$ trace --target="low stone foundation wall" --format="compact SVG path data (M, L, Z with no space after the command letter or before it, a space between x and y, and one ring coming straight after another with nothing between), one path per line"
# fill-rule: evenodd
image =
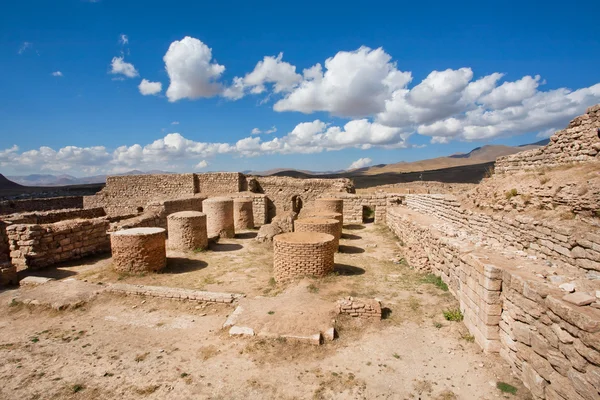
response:
M363 207L368 207L374 211L374 223L385 223L386 219L386 211L388 206L395 205L401 203L405 195L386 193L360 194L338 193L328 193L328 197L343 199L343 218L344 224L359 224L363 223Z
M501 213L490 215L463 209L454 196L450 195L406 195L406 205L410 208L425 214L432 215L449 222L478 236L482 242L495 242L503 246L510 246L520 250L524 250L540 258L550 258L572 268L574 271L579 270L584 272L588 270L600 271L600 234L588 231L584 232L579 231L573 227L553 221L540 221L528 216L517 216L513 218Z
M78 259L93 254L106 252L110 251L110 242L107 233L109 222L104 216L100 218L72 220L43 225L33 224L17 224L8 226L7 230L12 262L19 269L44 267L68 260Z
M387 224L402 242L404 256L412 266L424 272L429 272L439 275L459 301L465 324L479 345L487 352L499 352L502 357L507 360L517 375L531 391L535 399L596 399L600 393L600 310L589 306L578 306L563 300L565 293L539 276L540 265L538 261L519 258L508 258L490 249L482 248L463 238L453 237L441 228L442 222L429 214L424 214L402 207L388 208Z
M16 200L0 201L0 215L37 211L43 211L67 209L78 208L83 208L83 196L68 196L64 197L56 197L50 198L30 199Z
M348 297L337 302L337 309L339 314L345 314L354 317L372 319L379 320L382 316L382 310L380 302L374 299L356 299L352 297Z
M101 217L106 215L103 208L97 207L98 208L81 209L81 208L57 210L50 211L34 212L8 215L1 218L3 219L11 224L47 224L72 219L88 219Z

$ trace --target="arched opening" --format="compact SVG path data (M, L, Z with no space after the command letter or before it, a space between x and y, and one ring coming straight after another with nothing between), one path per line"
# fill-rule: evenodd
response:
M292 211L299 214L303 206L303 202L300 196L296 195L294 196L293 196L291 200L292 204Z
M144 208L142 207L137 207L137 211L138 213L142 213L144 210Z

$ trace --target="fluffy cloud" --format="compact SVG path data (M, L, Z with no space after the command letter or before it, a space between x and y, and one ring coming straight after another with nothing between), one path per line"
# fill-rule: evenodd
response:
M351 163L351 165L346 169L349 170L364 168L372 164L372 159L368 158L361 158Z
M392 95L393 91L405 87L412 79L411 73L398 70L395 63L391 62L391 57L381 48L373 50L364 46L353 52L342 51L325 61L325 73L319 63L303 71L303 80L299 85L282 99L275 103L274 111L297 111L305 113L311 113L317 111L327 111L334 115L347 117L368 116L380 111L385 107L385 102Z
M54 73L53 71L51 75L55 77L63 77L63 73L60 71L55 71Z
M166 92L167 98L172 102L185 98L192 99L204 97L211 97L221 93L223 89L218 80L226 68L216 62L212 62L212 50L200 40L190 37L186 37L179 41L175 41L170 45L168 50L163 58L168 75L170 79L170 84Z
M139 76L138 72L135 68L133 64L125 62L123 57L113 57L111 64L111 69L110 74L120 74L125 76L129 78L133 78Z
M252 135L267 134L271 134L277 132L277 129L274 125L272 128L264 131L258 128L253 128L251 132Z
M141 94L144 95L156 95L162 91L162 83L158 82L151 82L145 79L143 79L139 85L138 88Z
M209 164L206 160L203 160L196 164L195 168L198 169L202 169L206 168Z
M234 143L200 142L188 139L178 133L171 133L146 145L135 144L130 146L120 146L110 152L103 146L84 147L67 146L57 150L47 147L21 152L17 146L0 151L0 168L23 171L100 172L115 173L135 169L148 169L167 168L179 170L201 169L200 164L194 164L198 159L203 160L220 155L229 155L239 157L250 157L269 154L315 153L325 151L333 151L351 147L365 149L375 146L386 148L394 148L407 147L406 139L411 135L396 128L388 127L362 119L350 121L343 126L332 126L320 120L298 124L292 131L283 136L264 141L259 136L251 136L241 139Z
M119 37L119 44L123 45L127 45L129 42L128 36L124 34L121 34Z
M286 62L282 61L283 53L279 53L278 57L269 56L265 56L263 60L258 62L253 71L247 74L243 78L235 77L232 85L224 90L223 96L231 99L236 100L244 96L247 91L253 94L259 94L267 91L266 84L272 84L272 91L275 93L289 92L302 80L302 76L296 73L296 67Z

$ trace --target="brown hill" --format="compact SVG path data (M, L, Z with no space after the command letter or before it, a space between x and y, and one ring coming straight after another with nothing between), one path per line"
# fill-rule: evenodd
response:
M0 174L0 190L7 189L16 189L24 187L6 178L4 175Z

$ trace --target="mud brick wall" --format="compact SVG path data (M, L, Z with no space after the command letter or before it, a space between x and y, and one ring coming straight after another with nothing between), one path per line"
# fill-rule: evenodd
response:
M462 208L459 202L452 195L406 195L405 200L408 207L422 213L432 215L454 224L479 236L482 241L494 240L502 245L514 247L541 258L550 258L576 270L591 270L600 271L600 235L595 229L581 230L553 221L537 220L528 216L520 216L512 217L498 213L491 215L476 212Z
M600 161L600 104L588 108L585 114L577 117L570 122L566 129L556 132L550 139L550 143L546 146L498 158L495 165L495 173L508 173L545 167L552 167L572 163L595 161Z
M100 208L80 209L69 209L40 212L34 212L8 215L2 218L12 224L45 224L57 222L70 219L86 219L102 217L106 215L103 208L99 207Z
M299 179L288 177L247 177L248 190L258 193L265 194L269 200L267 206L267 218L266 222L270 222L273 217L278 214L290 211L299 212L300 208L311 207L315 199L322 197L327 193L352 193L355 191L354 186L351 180L345 178L341 179Z
M10 252L9 247L8 236L6 230L8 223L4 222L5 221L0 220L0 264L2 264L10 261Z
M600 398L600 310L587 306L582 307L560 300L565 294L531 279L522 276L515 272L510 273L504 272L502 297L503 303L502 318L499 325L502 345L500 355L511 365L512 369L530 390L535 399L584 399L588 400Z
M267 223L267 204L269 200L266 195L247 191L244 191L239 193L230 193L229 196L234 198L239 197L251 198L253 202L253 210L254 226L259 227Z
M34 211L43 211L78 208L83 208L83 196L68 196L64 197L60 197L37 199L9 200L0 202L0 215L29 212Z
M151 202L188 196L196 193L194 174L159 174L153 175L109 176L105 186L97 195L84 197L84 208L97 207L103 207L108 215L128 214L138 212L138 208L145 208L147 204Z
M351 297L348 297L337 302L337 309L339 314L345 314L354 317L370 319L381 319L382 311L380 302L374 299L359 299Z
M374 210L375 214L375 223L385 223L386 219L386 212L388 205L394 205L401 202L405 195L386 193L360 194L340 193L330 193L328 197L343 199L344 205L343 219L345 224L359 224L363 223L363 207L368 207Z
M68 260L78 259L88 255L110 251L110 242L107 233L109 222L105 217L101 218L63 221L51 224L20 224L10 225L7 229L12 262L19 269L44 267Z
M475 247L455 238L449 238L432 227L435 223L435 219L422 215L420 221L416 221L416 213L403 207L389 207L387 218L387 224L403 244L403 255L411 266L423 272L430 272L442 277L443 281L448 284L449 289L459 301L465 324L479 345L487 352L498 352L500 348L499 322L502 309L501 300L502 270L485 259L485 255L475 251Z
M244 190L245 182L245 177L243 174L236 172L221 172L217 173L194 174L196 192L209 196L221 195L239 192Z
M561 299L566 294L529 271L536 261L505 258L492 250L479 248L468 241L450 236L437 228L441 222L434 217L402 207L389 207L386 222L403 243L403 254L413 267L441 276L459 301L465 324L479 345L488 352L498 352L508 362L515 373L530 390L535 399L585 399L590 400L600 398L600 310L589 306L577 306Z

